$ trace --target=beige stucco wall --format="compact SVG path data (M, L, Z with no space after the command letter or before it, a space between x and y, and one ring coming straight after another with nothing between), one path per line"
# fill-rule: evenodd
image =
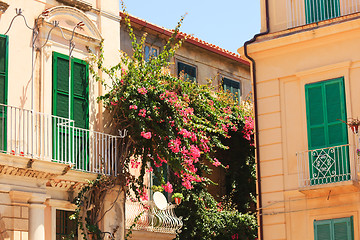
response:
M56 236L56 209L73 210L75 206L71 202L71 196L76 194L80 189L74 186L80 186L88 180L95 179L97 175L70 170L64 174L65 164L54 163L47 160L36 160L32 165L29 158L0 153L0 240L11 240L54 240ZM36 44L34 71L34 110L48 114L52 114L52 53L57 52L69 55L69 42L63 39L59 30L54 29L47 43L43 48L39 49L46 41L53 20L59 20L59 25L63 28L66 39L70 37L69 32L77 22L83 21L85 25L82 29L77 29L74 39L75 46L72 56L86 61L89 55L86 46L94 52L98 52L100 40L104 38L104 48L105 66L113 65L119 62L120 36L119 1L85 0L92 5L93 9L85 13L80 10L71 7L65 6L54 0L2 0L10 5L6 12L0 15L0 34L5 33L15 15L15 8L21 8L29 26L32 27L39 14L46 9L51 9L49 16L42 21L39 37ZM31 83L32 67L31 63L32 55L31 43L32 31L26 28L22 17L17 17L7 35L9 40L8 73L8 105L31 110ZM103 109L96 99L104 90L101 85L90 77L89 82L90 128L103 131L102 115ZM113 209L103 220L101 225L105 231L112 232L118 225L117 238L122 239L124 235L124 198L122 194L117 200ZM110 206L116 198L118 192L113 192L107 196L105 203L106 207ZM43 222L37 230L33 227L39 222ZM49 142L43 144L53 144ZM55 8L60 6L64 8Z
M354 239L359 239L359 217L360 207L358 199L360 195L357 181L348 183L341 183L336 186L321 186L317 189L299 189L299 172L296 152L307 151L307 133L305 95L305 84L341 77L344 77L345 87L347 118L360 117L359 103L360 97L358 93L360 73L359 41L360 37L360 20L351 20L318 28L314 28L291 34L279 32L270 38L263 37L256 43L249 46L249 53L256 61L258 120L259 154L261 174L261 186L264 239L299 239L314 239L313 220L320 220L354 216ZM350 130L348 136L350 145L355 145L357 140ZM353 166L358 163L356 157L351 153L350 160Z

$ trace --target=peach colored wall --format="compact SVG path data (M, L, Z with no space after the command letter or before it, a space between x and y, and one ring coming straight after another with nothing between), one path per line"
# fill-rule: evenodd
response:
M36 198L36 203L44 208L44 216L37 216L45 220L45 240L55 240L56 209L73 210L75 206L70 203L71 190L75 183L83 182L87 179L96 179L96 174L89 174L71 170L65 175L61 175L65 165L41 160L36 160L40 169L33 165L30 170L27 164L29 159L18 156L13 156L0 153L0 239L6 239L27 240L30 235L31 218L28 209L31 199ZM85 0L93 5L93 9L85 13L73 8L72 10L67 7L45 19L45 23L40 28L39 38L36 44L37 48L44 43L51 26L52 20L59 20L61 26L72 30L73 25L82 20L85 24L84 29L75 31L80 34L75 36L74 41L76 45L73 53L74 57L85 60L89 56L86 46L90 47L94 52L98 51L99 42L104 38L104 46L105 66L117 64L119 59L120 41L119 0ZM8 105L31 109L31 60L32 56L31 43L32 31L25 27L22 17L17 17L8 33L9 45L8 68ZM69 43L61 38L59 30L54 30L51 35L46 46L40 50L35 51L34 84L34 110L50 114L52 110L52 52L58 52L68 55L69 49ZM5 33L9 26L12 18L16 15L15 8L21 8L28 24L32 27L37 16L46 9L51 9L58 6L65 6L54 0L2 0L10 5L6 12L0 15L0 34ZM102 107L97 103L96 98L103 91L102 86L90 77L89 83L90 93L90 128L102 130ZM111 231L117 226L123 224L124 220L117 216L123 216L123 196L120 196L115 207L116 211L112 212L110 218L104 217L103 227L107 231ZM21 195L23 202L15 201L10 196L15 191ZM122 239L125 230L121 225L116 235L118 239ZM114 197L110 196L106 204L114 201ZM32 174L18 174L27 171L32 171ZM51 174L51 178L43 178L47 174ZM64 30L65 36L69 38L68 32ZM74 189L75 195L79 189ZM54 174L54 170L58 172Z
M319 220L353 216L355 239L359 239L359 216L360 210L358 181L337 184L326 187L322 185L317 189L299 189L299 173L296 152L307 151L307 133L305 95L304 84L340 77L344 77L345 87L347 117L359 117L360 87L360 45L358 39L360 39L359 20L350 20L344 22L287 35L274 34L271 39L265 37L260 41L249 46L249 55L255 59L257 72L258 108L259 145L260 157L263 217L264 223L263 227L265 240L285 239L292 240L314 239L313 219ZM349 143L355 146L356 142L355 136L349 131ZM351 154L351 161L353 165L357 164L357 157Z

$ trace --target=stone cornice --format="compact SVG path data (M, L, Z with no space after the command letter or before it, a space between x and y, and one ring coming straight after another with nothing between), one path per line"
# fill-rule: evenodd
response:
M80 0L57 0L57 1L66 5L74 7L79 9L85 12L88 11L90 11L92 9L92 5L84 1Z

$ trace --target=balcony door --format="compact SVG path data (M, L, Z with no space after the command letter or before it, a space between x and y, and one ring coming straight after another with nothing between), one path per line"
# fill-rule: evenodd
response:
M6 103L7 105L7 93L8 85L7 87L8 69L8 61L7 63L8 55L8 40L7 36L1 35L0 36L0 105L0 119L0 152L6 152L7 134L7 123L6 119L7 109L5 105Z
M305 6L306 24L322 21L328 19L334 18L340 16L340 4L339 0L305 0Z
M65 55L57 53L53 53L53 115L58 116L53 121L54 137L53 158L58 161L64 163L74 163L76 169L89 170L88 162L89 156L89 93L88 70L88 66L86 62L75 58L71 58L71 89L69 93L69 58ZM70 112L69 109L69 100L70 102Z
M315 185L350 180L350 171L348 141L347 125L339 120L347 120L345 97L344 82L343 78L329 80L305 85L307 124L309 158L310 184Z

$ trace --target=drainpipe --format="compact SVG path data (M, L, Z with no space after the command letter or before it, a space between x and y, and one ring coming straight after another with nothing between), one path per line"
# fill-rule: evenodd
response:
M270 30L269 17L269 11L268 0L265 0L265 4L266 26L266 31L256 34L252 39L245 42L244 47L244 53L247 58L252 62L252 71L253 91L254 103L255 125L255 133L256 135L255 140L256 148L255 152L257 168L257 174L258 196L258 206L259 212L258 216L259 228L259 240L264 240L263 235L263 225L262 206L261 183L260 164L260 160L259 141L259 137L258 132L259 134L258 119L257 95L256 74L256 65L255 60L248 55L247 49L248 45L254 43L258 37L268 34Z

